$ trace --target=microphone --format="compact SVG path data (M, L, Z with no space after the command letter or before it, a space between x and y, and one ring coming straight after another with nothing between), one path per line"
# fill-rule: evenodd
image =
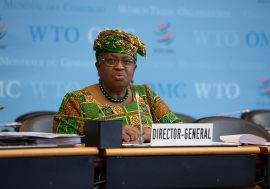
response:
M246 109L246 110L237 111L224 113L219 114L218 116L230 115L237 114L246 113L252 111L250 109Z
M138 112L140 127L140 133L139 144L143 144L143 138L142 135L143 137L142 125L140 113L139 104L139 98L140 98L138 93L136 90L135 94L135 98L137 103Z
M4 109L4 106L0 105L0 110Z

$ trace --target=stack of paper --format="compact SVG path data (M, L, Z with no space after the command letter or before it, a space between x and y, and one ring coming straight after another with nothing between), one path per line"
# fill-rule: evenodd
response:
M69 144L80 144L82 136L81 135L73 134L56 134L50 133L32 132L0 132L0 141L3 142L3 141L11 143L13 141L21 141L19 142L25 141L26 143L26 145L33 144L39 145L50 144L60 145Z
M265 139L255 135L251 134L240 134L238 135L228 135L220 136L220 139L225 142L228 143L232 143L245 144L262 145L270 145L270 143L265 140Z

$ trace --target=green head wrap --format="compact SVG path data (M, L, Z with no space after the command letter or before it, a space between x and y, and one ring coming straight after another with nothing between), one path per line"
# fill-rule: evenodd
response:
M127 54L133 56L134 59L137 60L137 53L141 55L142 57L146 58L146 50L145 46L140 39L136 36L132 34L126 33L120 30L105 30L101 32L98 35L97 39L95 39L93 48L96 53L96 60L99 60L100 57L103 52L110 52Z

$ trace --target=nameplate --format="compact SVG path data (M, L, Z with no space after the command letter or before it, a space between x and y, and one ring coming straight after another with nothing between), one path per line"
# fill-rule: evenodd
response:
M151 133L151 146L195 146L208 145L212 145L213 123L185 123L181 124L152 124Z

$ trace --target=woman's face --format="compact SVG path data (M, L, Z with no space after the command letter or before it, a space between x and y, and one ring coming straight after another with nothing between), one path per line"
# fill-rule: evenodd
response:
M103 86L104 86L109 89L118 92L116 91L121 91L125 89L130 83L134 75L135 70L137 66L136 64L132 64L131 66L127 67L123 66L121 61L126 60L133 60L135 59L131 56L126 54L104 52L101 56L98 63L97 61L96 63L96 67L98 71L98 74L102 80ZM114 66L108 66L106 62L108 62L108 59L113 60L111 59L116 60L117 64Z

